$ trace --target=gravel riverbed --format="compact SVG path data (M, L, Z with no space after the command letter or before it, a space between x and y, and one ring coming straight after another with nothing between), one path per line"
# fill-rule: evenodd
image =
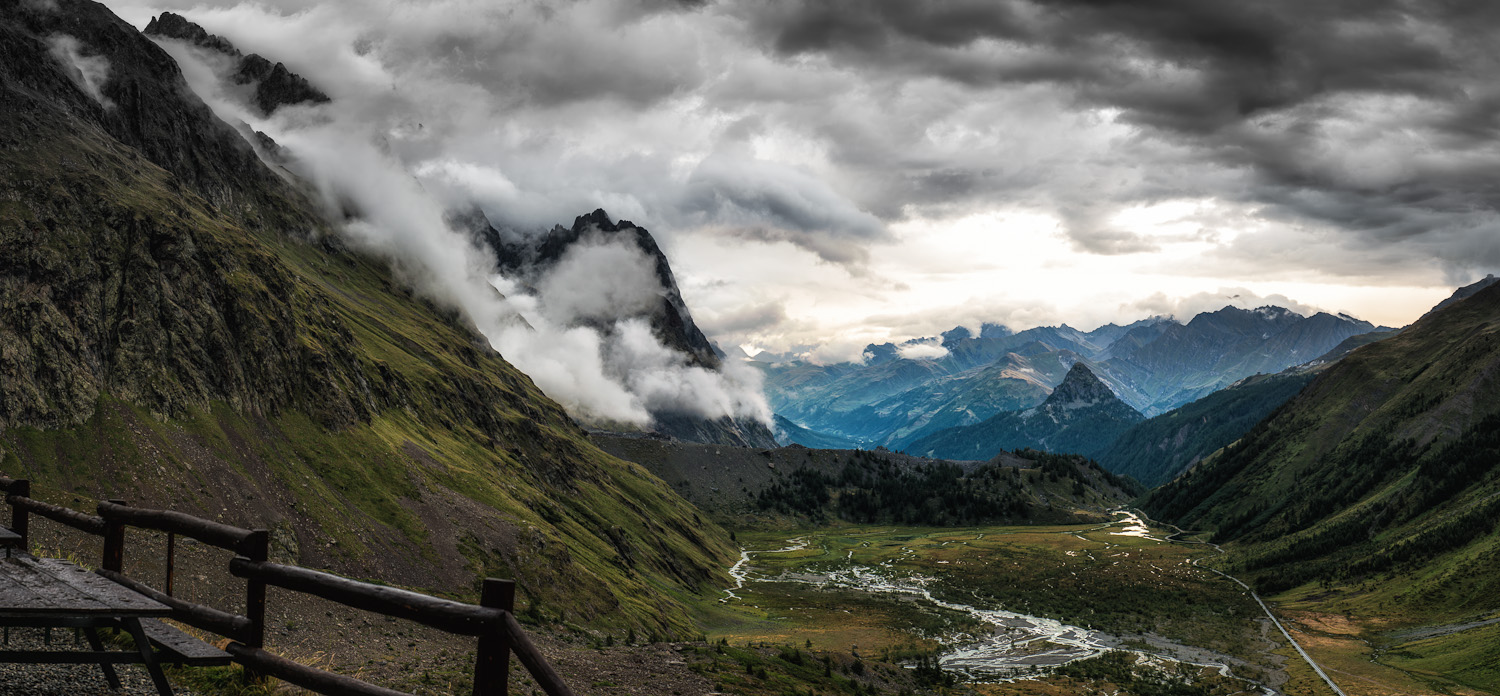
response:
M0 696L155 696L157 692L147 671L142 665L117 665L116 670L122 685L121 690L110 690L99 665L0 664ZM80 646L74 647L74 632L70 629L53 629L51 646L45 645L44 630L11 628L9 643L0 647L6 650L87 650L87 640L82 641ZM174 695L182 696L195 696L192 692L173 684Z

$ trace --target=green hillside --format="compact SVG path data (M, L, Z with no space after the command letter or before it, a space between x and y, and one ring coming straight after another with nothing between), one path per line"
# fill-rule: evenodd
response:
M1355 350L1328 369L1282 409L1214 457L1146 497L1142 505L1151 514L1188 528L1210 530L1215 541L1232 543L1231 565L1266 591L1278 591L1316 581L1326 584L1376 582L1386 614L1400 620L1445 620L1500 608L1500 455L1500 291L1493 287L1426 317L1398 335Z
M417 296L382 261L348 250L303 191L264 168L246 143L191 94L171 58L99 4L59 0L59 12L38 3L0 3L0 397L0 473L32 479L37 496L78 508L110 496L274 530L281 559L418 587L469 595L483 575L515 577L530 615L599 627L639 626L682 636L693 632L681 598L721 583L735 552L725 533L645 470L598 451L569 417L453 313ZM102 104L83 93L48 52L45 38L63 30L111 62Z

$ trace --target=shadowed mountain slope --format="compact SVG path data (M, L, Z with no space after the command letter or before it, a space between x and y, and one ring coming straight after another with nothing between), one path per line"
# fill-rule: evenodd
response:
M637 625L686 635L692 628L684 609L661 588L689 593L718 584L734 552L726 536L652 475L597 450L569 417L450 311L431 305L400 284L385 261L351 252L302 191L265 169L249 146L191 93L171 57L101 5L83 0L0 3L0 404L0 472L36 481L36 494L70 506L91 498L117 497L274 530L280 559L413 586L468 594L484 574L517 578L525 606L567 606L569 620L600 626ZM107 80L92 81L73 64L81 58L108 62ZM72 40L73 53L52 50L61 35Z

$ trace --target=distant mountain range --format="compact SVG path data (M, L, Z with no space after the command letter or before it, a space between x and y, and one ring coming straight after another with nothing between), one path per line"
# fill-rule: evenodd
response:
M977 335L962 326L923 342L942 346L948 352L937 358L902 358L902 347L891 343L867 345L864 362L820 366L804 362L756 363L766 373L768 399L778 414L805 431L865 446L882 446L905 450L945 429L974 425L1005 412L1023 411L1041 404L1075 364L1083 364L1129 407L1149 417L1162 414L1256 374L1271 374L1316 359L1355 336L1388 330L1347 316L1318 313L1308 317L1277 306L1250 310L1229 307L1197 315L1185 324L1161 316L1122 326L1110 324L1085 333L1065 325L1014 332L994 324L985 324Z

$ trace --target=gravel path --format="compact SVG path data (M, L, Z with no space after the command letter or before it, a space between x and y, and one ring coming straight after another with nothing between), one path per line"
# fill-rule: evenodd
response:
M117 665L116 670L123 687L117 691L109 689L100 667L91 665L0 664L0 696L156 696L156 691L143 665ZM0 648L12 650L52 650L73 649L73 631L69 629L54 629L51 646L45 646L44 630L12 628L10 632L10 643ZM174 693L180 696L193 696L192 692L174 685ZM82 641L81 649L87 650L87 641Z

